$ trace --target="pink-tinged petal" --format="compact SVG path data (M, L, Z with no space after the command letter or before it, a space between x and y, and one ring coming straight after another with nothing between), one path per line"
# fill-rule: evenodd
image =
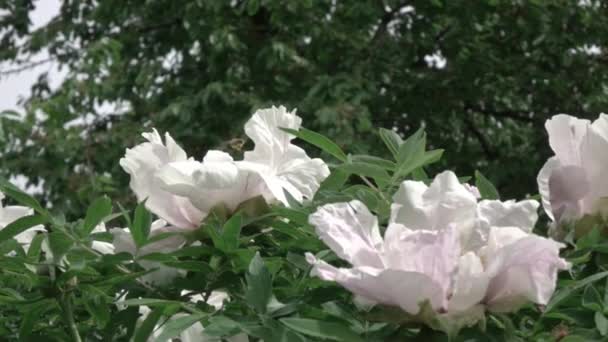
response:
M581 144L586 134L590 124L589 120L580 119L564 114L559 114L546 121L545 127L549 135L549 144L560 161L562 165L581 165L581 157L580 152Z
M166 138L166 146L155 129L153 132L141 134L149 141L126 150L126 154L120 161L121 166L131 177L130 186L139 201L146 200L146 207L152 212L176 226L184 228L194 228L198 226L203 217L203 213L196 209L188 199L170 193L164 190L157 176L157 172L165 165L171 162L186 161L186 154L173 140L167 133Z
M582 144L582 165L591 188L582 201L582 210L584 214L594 214L602 210L604 206L605 200L608 196L608 177L606 177L606 171L608 164L608 153L605 152L608 150L608 115L604 114L600 114L599 118L591 125L587 134Z
M449 313L462 312L470 309L481 303L486 293L489 281L488 276L484 273L484 269L481 261L475 253L471 252L467 252L459 258L458 267L458 273L455 282L453 296L450 298L448 310Z
M475 186L471 185L467 183L463 183L463 185L467 191L468 191L477 199L481 199L482 196L481 195L478 188Z
M312 254L307 253L307 260L313 267L311 274L327 281L333 281L338 283L354 294L376 303L398 307L414 316L420 312L420 304L427 300L435 310L442 311L446 309L446 301L441 286L426 275L421 273L390 269L385 270L367 267L359 267L351 269L337 268L315 258Z
M491 277L486 296L484 300L491 311L504 312L516 310L524 303L529 301L539 304L547 304L555 289L557 277L557 272L568 268L569 264L559 256L559 249L565 246L553 240L534 235L527 234L516 228L497 228L491 230L488 247L485 251L485 261L487 274Z
M568 166L562 166L554 169L549 179L550 201L553 214L557 221L568 221L580 218L584 212L582 200L590 194L591 185L587 177L585 170L578 166L570 165Z
M443 291L443 297L447 298L451 291L460 253L459 235L455 226L450 226L445 229L437 231L415 230L410 230L399 224L392 224L386 229L383 260L387 268L419 273L423 274L433 280Z
M348 203L329 204L318 208L316 212L309 217L310 224L314 226L317 234L323 242L327 245L341 258L349 262L355 266L364 265L373 267L382 268L383 264L381 257L382 242L376 217L367 209L363 203L355 200Z
M543 208L548 217L553 221L555 218L552 210L551 203L551 198L549 181L554 170L560 167L560 163L558 157L550 157L541 169L537 177L537 182Z
M311 159L304 150L290 143L294 136L283 131L279 128L299 129L302 120L293 112L287 112L284 107L274 107L267 109L258 110L245 125L245 132L255 143L254 151L245 152L243 161L238 164L243 169L256 174L263 180L265 186L259 189L260 193L269 202L277 200L285 205L289 205L284 192L288 192L293 198L300 202L306 199L311 199L319 188L321 182L330 175L329 169L323 161L317 158Z

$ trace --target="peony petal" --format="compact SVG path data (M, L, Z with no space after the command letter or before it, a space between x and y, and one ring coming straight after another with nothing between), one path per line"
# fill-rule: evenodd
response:
M446 171L437 175L429 187L420 182L410 181L404 181L393 198L394 202L391 207L391 223L399 223L410 229L417 230L439 230L444 229L451 225L456 225L459 230L462 242L466 245L471 236L475 224L477 201L474 195L463 186L453 172Z
M294 136L283 131L279 128L299 129L302 120L293 112L287 112L284 107L258 110L245 125L245 132L255 143L254 151L245 152L243 161L238 164L243 169L258 175L265 182L265 189L261 189L261 193L267 201L277 200L285 205L289 204L284 194L285 190L300 203L305 199L311 199L319 188L321 181L329 176L329 168L320 158L311 159L304 150L290 143Z
M583 198L581 207L584 214L594 214L598 212L605 211L603 208L604 199L608 197L608 179L606 176L606 168L608 164L608 153L605 152L608 148L608 115L604 114L600 114L599 118L591 125L585 138L582 144L582 166L589 184L591 185L588 194Z
M257 195L247 189L252 178L246 171L241 170L228 154L217 151L209 151L202 163L192 160L168 163L159 170L158 178L164 190L188 199L202 212L206 214L214 207L224 203L230 210L234 210L242 202Z
M317 234L320 238L326 244L341 258L349 262L355 266L363 265L380 268L384 266L380 255L382 247L382 239L380 235L377 219L365 206L362 202L354 200L348 203L329 204L318 208L316 212L309 217L310 224L314 226Z
M488 228L491 227L517 227L526 232L531 233L538 218L538 212L539 203L534 200L525 200L517 202L511 200L507 201L489 200L484 200L478 203L478 217L482 225Z
M446 229L437 231L419 230L410 230L399 224L390 224L385 235L384 251L383 260L387 268L419 273L426 275L443 290L443 298L447 298L451 291L460 253L460 247L458 231L455 226L450 226Z
M159 181L156 175L160 168L169 163L186 160L186 154L173 140L167 133L165 147L160 136L155 129L153 132L142 134L149 141L126 150L125 156L120 161L121 166L131 177L130 186L140 202L146 200L146 206L149 210L177 227L186 228L194 228L198 226L203 217L202 213L191 204L186 198L174 195L162 189Z
M554 152L562 165L581 165L580 147L590 124L589 120L580 119L564 114L559 114L546 121L545 126L549 136L549 143Z
M389 269L385 270L363 267L350 269L336 268L316 258L309 252L306 257L308 262L313 265L312 275L327 281L335 281L353 293L370 301L381 304L399 307L403 310L413 315L419 314L421 304L427 299L433 308L440 311L445 309L445 300L441 287L426 275L420 273Z
M569 268L568 263L559 256L559 251L564 245L549 239L534 235L524 233L519 228L496 228L491 230L488 248L484 251L487 274L491 277L485 300L490 310L498 312L512 311L520 307L524 302L531 301L538 304L546 304L549 300L555 289L558 271Z
M449 302L449 313L460 312L468 310L474 307L482 301L486 293L489 281L488 276L484 273L484 269L480 259L474 252L467 252L459 258L458 267L458 272L454 288L454 292Z
M553 172L556 168L560 167L560 163L556 156L549 158L540 171L537 177L537 182L542 201L542 205L544 210L547 215L551 220L555 220L552 209L551 205L551 201L550 188L549 181Z

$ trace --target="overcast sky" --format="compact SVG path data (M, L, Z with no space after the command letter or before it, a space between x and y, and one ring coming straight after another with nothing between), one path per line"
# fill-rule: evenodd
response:
M0 76L0 112L8 109L20 111L22 107L18 105L20 99L27 98L30 93L30 88L37 78L40 73L50 71L49 75L51 86L55 86L59 84L63 78L65 71L59 72L55 63L50 62L28 70L6 76ZM32 28L37 28L44 25L59 12L60 4L60 0L39 0L35 2L36 9L31 14ZM9 63L0 63L0 72L14 69L18 66ZM43 60L49 56L45 53L41 53L32 57L31 62Z

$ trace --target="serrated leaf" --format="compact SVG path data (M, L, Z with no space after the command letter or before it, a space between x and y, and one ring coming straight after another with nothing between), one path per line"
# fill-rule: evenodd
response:
M269 302L272 296L272 278L270 273L264 262L257 252L250 262L248 271L246 275L247 287L245 297L249 305L259 313L265 313Z
M296 130L285 128L280 128L284 131L294 135L299 138L319 148L325 152L335 157L339 160L343 162L347 161L347 157L340 147L328 138L318 133L302 128Z
M107 196L103 196L98 198L90 205L88 209L82 226L83 230L84 236L88 236L92 232L96 226L102 222L104 218L112 214L112 202Z
M362 338L342 324L334 323L311 319L299 318L284 318L279 321L289 328L295 331L309 336L337 341L352 342L364 341Z
M492 183L480 172L476 170L475 172L476 184L475 184L478 189L480 194L483 199L496 200L500 199L499 193Z

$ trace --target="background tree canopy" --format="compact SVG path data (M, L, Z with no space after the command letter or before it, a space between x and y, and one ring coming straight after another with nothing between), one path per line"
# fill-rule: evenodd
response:
M451 1L335 0L323 1L235 0L231 1L113 0L63 0L60 14L41 29L29 30L30 14L36 4L30 0L0 0L0 61L14 60L19 55L27 68L27 56L47 48L52 59L68 67L69 74L59 89L51 89L43 73L26 104L25 120L15 120L9 111L1 116L2 175L24 174L34 183L45 181L42 199L71 214L82 212L87 203L104 192L124 201L133 200L127 186L128 178L117 163L125 148L140 142L140 133L154 128L169 132L199 159L209 148L238 151L242 142L242 124L256 108L272 104L283 104L290 108L297 107L306 127L331 136L349 152L385 153L375 127L393 128L406 136L423 124L432 147L447 149L438 168L453 167L460 175L471 174L477 169L490 176L505 196L523 195L535 187L535 176L548 154L543 120L561 111L583 117L594 117L608 105L607 55L603 54L608 38L607 4L600 1ZM108 113L103 104L120 104L123 109Z

